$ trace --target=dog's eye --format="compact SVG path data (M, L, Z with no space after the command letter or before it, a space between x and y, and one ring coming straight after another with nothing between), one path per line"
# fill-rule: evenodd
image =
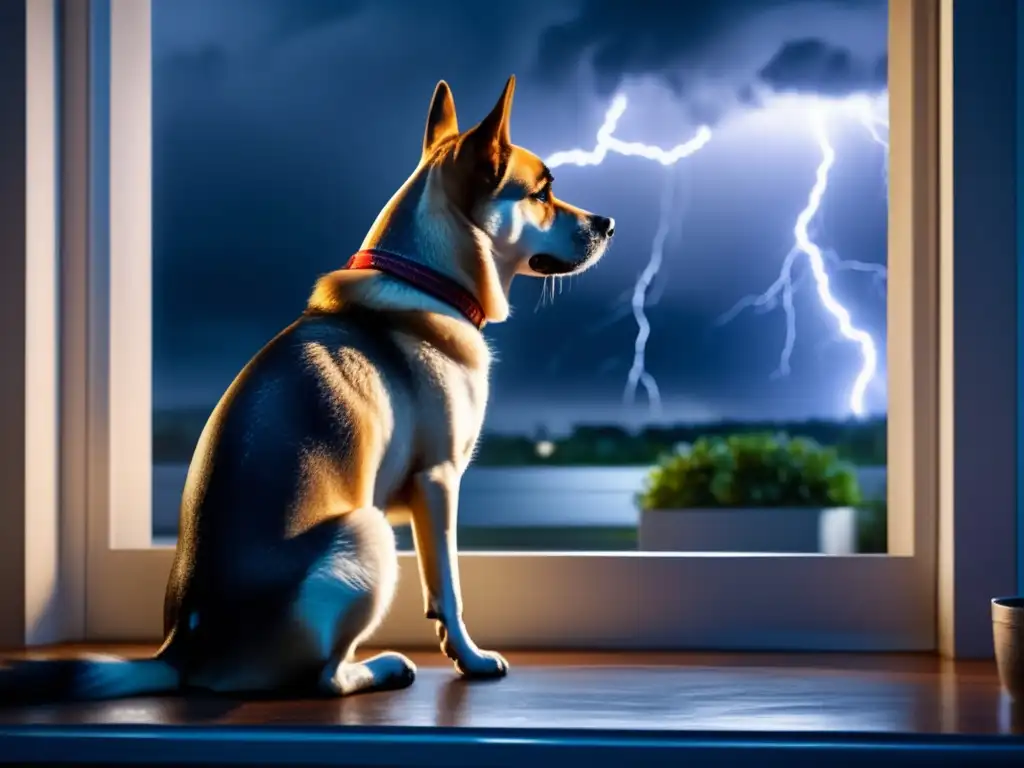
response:
M530 195L531 198L540 202L545 203L549 201L551 190L551 186L550 182L544 185L540 190Z

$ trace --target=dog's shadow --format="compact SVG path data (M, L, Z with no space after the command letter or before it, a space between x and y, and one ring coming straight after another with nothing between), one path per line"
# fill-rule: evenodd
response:
M308 691L282 691L271 694L222 694L200 691L143 698L32 707L28 719L37 723L66 723L143 726L287 725L326 725L377 726L406 724L412 712L418 709L425 720L438 727L457 728L471 725L473 691L495 685L499 681L467 681L459 676L431 685L433 681L419 680L409 688L387 692L366 692L343 698L310 695ZM435 688L434 695L422 688Z
M473 684L461 678L454 678L439 687L436 698L435 725L439 727L458 727L465 724L471 688Z
M147 709L152 708L154 719L164 723L190 724L245 723L258 724L256 718L246 716L245 709L255 705L262 711L262 705L280 704L282 714L293 706L304 709L315 702L321 703L325 714L332 711L336 717L313 717L318 721L332 720L350 724L377 725L400 722L402 717L394 708L402 708L406 700L404 694L415 695L417 684L422 685L427 681L418 681L406 690L388 692L366 692L343 698L312 697L307 693L285 691L273 694L253 694L242 697L202 693L149 699ZM439 727L455 728L467 725L470 718L470 706L473 689L492 686L497 681L468 681L458 676L438 685L434 701L434 724ZM292 720L284 716L281 720Z
M239 711L249 702L255 700L262 700L266 697L248 697L242 698L236 695L231 697L207 693L191 693L187 695L161 698L157 706L164 722L187 725L208 725L228 721L234 724Z
M471 725L472 699L474 691L480 692L495 686L501 686L502 679L478 680L468 680L459 676L448 681L439 687L436 698L435 725L439 727L455 728Z

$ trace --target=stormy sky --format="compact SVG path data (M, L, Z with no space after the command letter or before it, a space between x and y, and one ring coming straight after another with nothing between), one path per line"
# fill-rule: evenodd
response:
M556 195L618 221L614 245L598 267L561 285L552 302L541 302L541 282L519 277L512 290L513 318L485 330L497 354L488 426L506 431L587 422L638 424L652 419L642 392L632 408L621 402L638 328L629 303L633 284L649 259L663 193L670 184L674 196L662 266L649 291L647 369L657 380L665 406L659 420L671 422L727 418L845 417L850 387L862 361L857 347L839 337L835 320L821 308L806 258L794 261L796 340L787 376L774 376L787 332L783 311L745 311L724 327L715 321L739 300L770 287L793 243L793 224L808 199L822 155L809 119L813 108L822 113L836 160L812 235L828 254L834 294L878 343L881 369L866 398L869 411L885 411L885 289L873 272L839 268L831 257L884 266L886 259L885 155L850 107L850 95L868 94L884 104L887 22L883 0L726 0L673 4L658 0L524 0L512 5L450 0L154 0L154 401L156 408L213 404L242 364L300 311L317 276L341 265L358 246L373 219L418 161L427 106L436 81L443 78L452 86L462 127L471 126L492 107L509 73L518 75L511 137L543 157L571 147L590 147L616 92L630 98L616 136L668 147L689 139L705 123L713 137L702 150L670 168L639 158L611 155L598 167L556 169Z

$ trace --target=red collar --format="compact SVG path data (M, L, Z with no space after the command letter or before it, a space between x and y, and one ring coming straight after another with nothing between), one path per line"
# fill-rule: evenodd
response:
M412 261L393 253L376 249L366 249L356 252L349 260L343 269L373 269L397 278L446 303L457 309L479 330L485 322L485 313L479 301L467 290L453 280L426 266Z

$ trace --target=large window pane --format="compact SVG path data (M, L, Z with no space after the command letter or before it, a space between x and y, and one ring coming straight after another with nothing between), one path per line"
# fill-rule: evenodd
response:
M383 206L417 163L429 98L437 79L451 83L463 129L487 113L511 71L519 77L512 123L513 140L549 161L559 198L617 219L613 248L593 271L560 283L519 277L510 294L515 316L484 331L497 353L487 422L476 460L464 479L459 515L464 549L634 550L642 548L852 552L885 552L887 123L885 2L764 4L755 12L739 13L729 4L543 3L514 14L461 2L360 4L319 0L153 0L154 190L154 536L173 538L187 463L208 413L239 369L265 342L300 313L316 276L343 265ZM666 463L659 483L638 500L658 461Z

